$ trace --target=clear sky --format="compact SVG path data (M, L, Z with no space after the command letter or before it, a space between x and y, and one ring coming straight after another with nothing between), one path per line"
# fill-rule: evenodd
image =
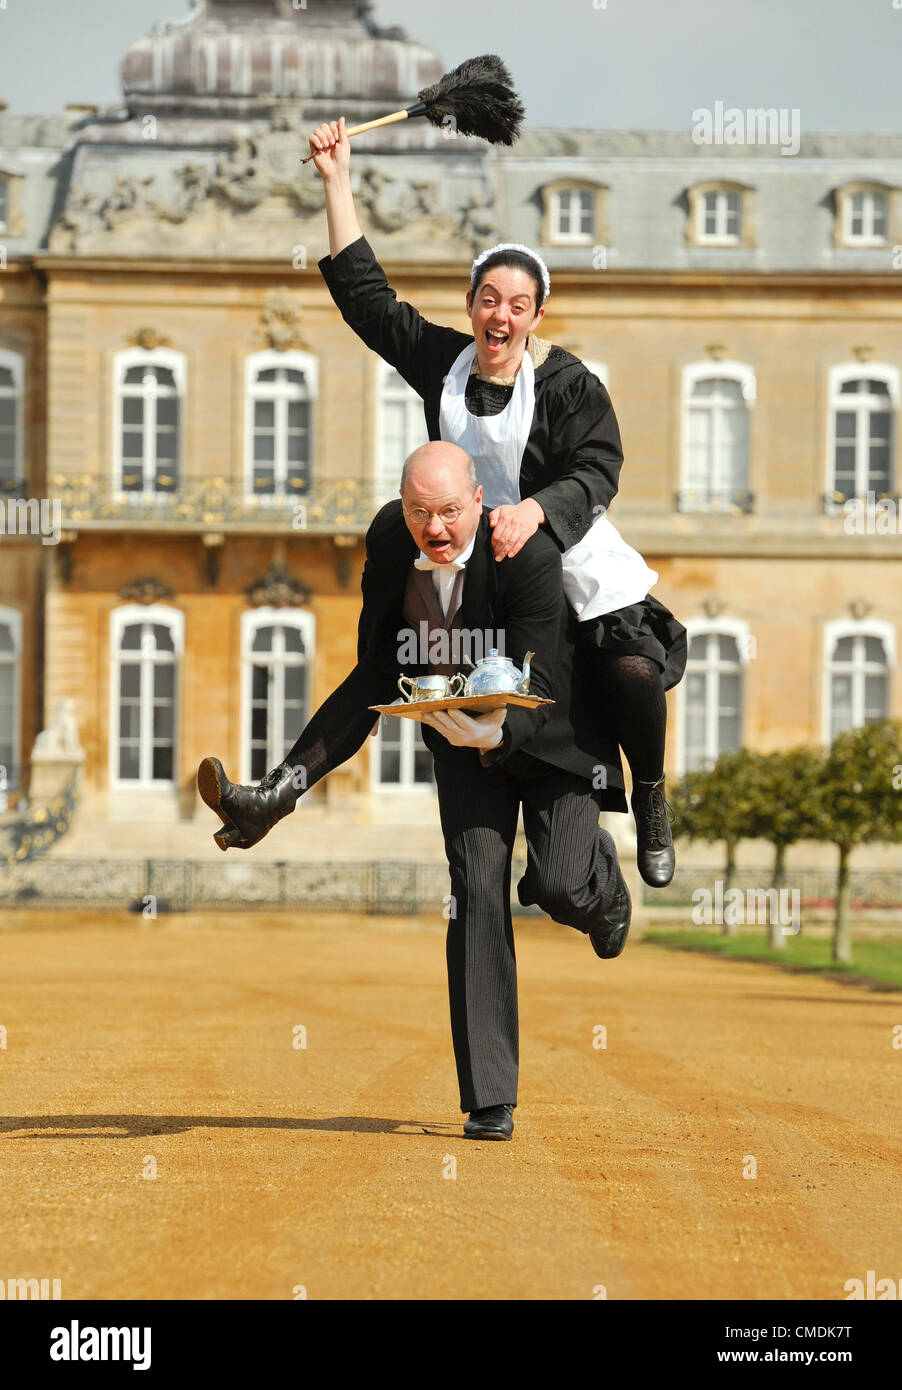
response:
M900 131L902 122L902 0L376 0L375 17L382 24L400 23L416 38L439 51L449 68L477 53L495 51L509 63L532 124L611 128L690 129L692 110L722 101L726 106L799 108L802 130ZM70 103L113 103L120 97L118 63L125 49L158 19L183 16L190 7L189 0L0 0L0 97L17 113L51 113Z

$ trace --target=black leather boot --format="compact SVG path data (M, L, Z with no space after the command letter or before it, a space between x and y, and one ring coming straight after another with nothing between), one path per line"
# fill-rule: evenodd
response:
M295 769L284 762L265 775L257 786L234 784L227 777L220 761L214 757L207 757L199 765L197 783L201 798L219 815L224 828L214 834L215 843L224 851L230 847L248 849L260 841L277 822L293 811L303 788L296 787Z
M671 882L675 869L675 855L669 818L670 808L664 797L664 776L652 783L636 780L631 798L631 804L637 828L637 862L642 879L651 887L663 887Z

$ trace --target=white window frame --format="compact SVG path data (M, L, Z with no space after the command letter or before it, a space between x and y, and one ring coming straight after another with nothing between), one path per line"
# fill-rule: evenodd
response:
M689 445L690 439L690 411L693 405L693 394L695 386L700 382L712 379L725 379L737 382L740 387L748 418L746 464L746 486L744 491L751 491L752 457L752 410L757 398L757 381L755 371L750 365L737 361L719 361L708 359L684 365L682 376L680 474L679 492L689 492L693 490L690 481ZM710 493L716 493L723 490L709 484L706 491ZM691 510L706 511L703 504ZM716 462L717 451L715 446L714 457Z
M414 782L413 777L415 746L414 742L418 725L414 720L392 719L392 723L400 726L401 751L401 780L397 782L383 782L380 776L382 749L382 730L380 717L380 727L373 739L370 760L370 791L381 795L434 798L436 794L436 785L434 773L428 782Z
M379 360L377 364L376 399L376 468L373 482L378 501L386 501L397 497L400 477L395 484L389 481L384 436L387 402L402 403L405 407L405 445L410 442L410 448L406 449L405 458L420 444L428 442L428 432L425 421L423 400L389 363ZM403 391L392 381L392 377L398 377L402 383ZM417 429L411 425L416 410Z
M866 247L878 247L887 246L889 239L890 215L890 200L887 192L875 189L857 189L846 193L844 197L843 238L847 245ZM852 230L853 212L853 202L856 197L861 197L863 201L862 213L864 226L870 229L857 234ZM883 203L885 233L879 236L873 232L875 217L875 202L879 197Z
M736 189L709 189L699 193L697 203L696 241L698 245L737 246L742 244L743 228L743 221L745 213L743 193ZM728 215L727 200L731 196L739 199L739 231L731 234L719 228L726 227ZM715 218L717 230L713 233L706 232L705 227L707 211L707 200L711 197L715 198Z
M254 634L259 628L272 625L292 627L299 631L309 654L305 663L308 673L308 687L311 705L316 651L316 617L310 609L281 607L269 605L244 611L241 616L240 642L241 662L241 709L240 738L241 744L240 761L242 782L254 785L251 781L252 670L255 655L252 648ZM284 754L280 752L270 762L268 750L268 772L283 759ZM271 726L268 730L269 750L273 750ZM298 728L292 744L300 733ZM307 712L308 723L312 712Z
M113 483L117 500L136 502L140 499L153 503L177 495L184 487L185 427L187 375L186 357L183 353L167 348L143 349L138 346L118 351L113 360L114 401L113 422L113 458L114 462ZM144 486L141 492L124 490L122 479L124 464L122 452L124 379L128 369L141 365L165 367L173 372L179 406L179 448L176 463L178 485L174 492L161 492L148 485L148 472L156 476L155 455L155 431L147 428L145 411L144 448L142 463Z
M888 700L891 699L891 672L896 668L896 629L892 623L884 620L846 618L825 623L823 630L822 687L822 707L821 738L824 746L829 747L831 742L832 706L832 677L840 669L865 674L861 667L834 667L833 655L837 642L844 637L878 638L882 642L886 658L886 670L888 681ZM863 683L857 680L853 686L853 707L858 702L856 692ZM855 723L854 728L863 727Z
M556 244L581 245L592 245L596 242L597 228L597 201L593 190L575 184L571 186L565 185L554 189L552 193L551 222L552 241ZM572 200L574 196L588 199L592 226L588 232L574 231L565 232L561 229L562 201L565 195ZM573 214L571 210L570 217L573 222Z
M841 384L850 380L872 379L885 382L888 387L890 406L893 412L890 452L892 471L891 491L897 494L899 490L898 466L896 458L900 407L900 369L890 364L858 361L836 364L828 369L828 401L827 452L825 474L825 497L832 497L835 490L836 411L840 409L850 410L857 397L850 395L843 397L840 393ZM865 497L867 489L859 493L859 478L862 472L868 472L862 433L858 431L856 459L856 497Z
M24 476L24 421L25 417L24 404L24 391L25 383L24 358L20 353L0 348L0 365L13 373L13 398L15 402L14 457L15 473L15 481L22 481Z
M9 629L13 648L10 658L13 669L12 696L12 767L21 766L21 719L22 707L21 700L23 633L23 620L21 612L9 606L0 606L0 623ZM12 789L11 769L7 769L6 789L0 788L0 809L5 809L6 791ZM6 654L1 654L0 660L6 660Z
M244 487L247 500L263 506L284 505L286 500L304 500L312 489L315 465L317 403L319 392L319 361L314 355L298 350L279 351L268 349L247 356L245 360L245 450ZM306 492L290 492L286 489L287 461L285 457L285 433L275 432L276 456L274 460L275 485L273 494L256 492L253 485L254 473L253 443L254 435L254 404L258 397L255 393L258 372L280 367L304 373L309 410L308 449L308 471L310 486ZM277 409L282 400L287 406L288 394L276 399Z
M110 644L109 773L111 789L174 789L178 783L177 758L180 740L182 692L181 667L184 650L185 616L183 611L165 604L128 604L112 609L110 616ZM125 627L136 622L149 622L168 626L173 640L173 663L177 669L174 683L175 701L173 724L173 779L124 779L119 776L119 697L120 645ZM152 701L145 701L139 746L152 748Z
M752 647L748 622L742 619L722 616L712 618L704 617L688 618L685 623L687 634L687 651L692 638L711 635L723 635L733 637L736 642L743 679L741 692L742 700L742 726L746 721L747 703L746 699L745 672L749 663ZM677 708L677 761L678 777L686 775L688 750L686 734L687 694L688 687L684 678L678 687ZM710 694L706 692L708 707L706 711L706 732L712 727ZM713 723L716 729L716 719Z

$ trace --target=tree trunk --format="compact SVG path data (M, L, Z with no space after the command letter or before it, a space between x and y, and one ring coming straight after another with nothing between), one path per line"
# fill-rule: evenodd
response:
M785 881L785 860L787 847L785 843L779 841L775 846L775 855L772 876L772 886L776 894L777 908L780 904L780 893ZM771 910L768 928L768 934L769 944L772 949L781 950L786 948L786 936L780 918L780 912Z
M834 961L848 964L852 962L851 933L849 914L849 905L851 886L849 862L850 850L848 846L838 845L839 861L836 898L836 912L832 955Z
M727 839L726 843L727 855L725 868L724 897L725 901L733 885L736 866L735 862L737 841ZM723 936L734 937L739 934L739 923L732 921L727 921L727 913L730 909L725 907L723 927Z

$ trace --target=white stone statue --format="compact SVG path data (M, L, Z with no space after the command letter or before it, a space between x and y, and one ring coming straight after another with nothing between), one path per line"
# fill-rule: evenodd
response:
M68 697L59 701L51 724L44 730L38 733L34 743L31 758L32 763L40 761L81 760L84 756L84 750L80 743L75 715L75 701Z

